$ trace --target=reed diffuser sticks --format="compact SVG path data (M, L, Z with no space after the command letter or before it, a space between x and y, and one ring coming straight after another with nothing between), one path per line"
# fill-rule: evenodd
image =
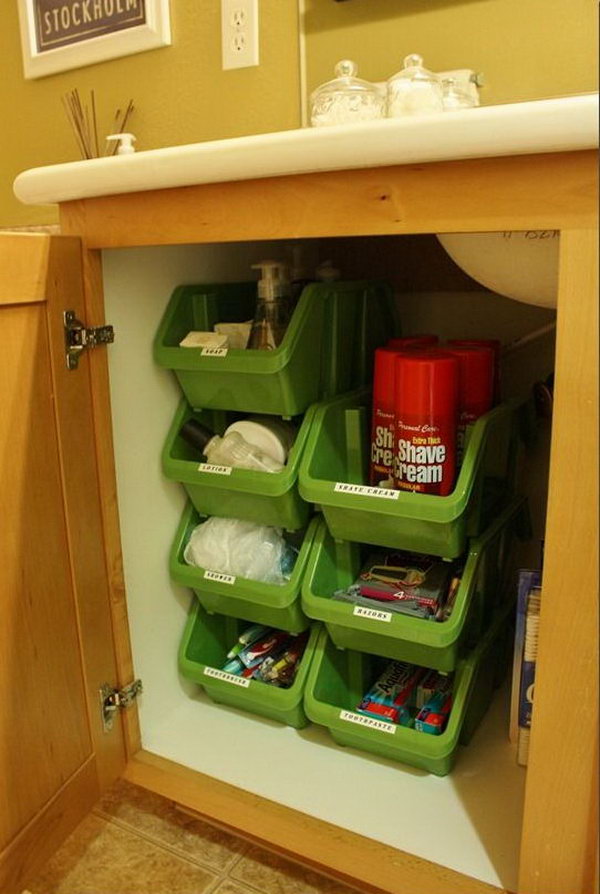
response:
M102 155L111 156L116 154L118 146L116 142L105 147L104 152L100 153L95 93L93 88L90 92L90 103L82 103L78 89L76 88L62 97L64 107L82 158L87 159L96 158ZM117 109L114 116L112 128L107 134L124 132L134 108L133 100L129 100L125 110Z

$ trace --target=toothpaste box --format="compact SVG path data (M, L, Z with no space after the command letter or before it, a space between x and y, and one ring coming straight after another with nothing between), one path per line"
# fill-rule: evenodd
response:
M415 720L415 730L439 736L444 730L452 707L452 681L450 677L438 674L433 693L422 707Z
M404 662L392 661L370 690L364 696L357 708L357 712L383 720L402 725L412 725L414 713L411 709L414 705L416 685L426 672L425 669Z

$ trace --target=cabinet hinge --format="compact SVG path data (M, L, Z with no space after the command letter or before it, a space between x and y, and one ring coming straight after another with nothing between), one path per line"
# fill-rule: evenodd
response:
M110 325L95 327L85 327L76 317L74 311L70 310L63 313L64 321L66 360L66 365L69 370L77 369L80 355L86 349L114 342L114 328Z
M125 709L130 707L138 696L143 690L142 681L138 679L120 689L118 689L106 683L101 686L100 691L100 702L103 728L106 733L113 728L113 719L116 712L120 709Z

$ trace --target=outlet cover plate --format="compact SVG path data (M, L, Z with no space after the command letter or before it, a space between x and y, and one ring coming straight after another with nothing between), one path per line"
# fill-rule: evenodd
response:
M221 0L222 65L224 70L257 66L259 62L259 21L258 0Z

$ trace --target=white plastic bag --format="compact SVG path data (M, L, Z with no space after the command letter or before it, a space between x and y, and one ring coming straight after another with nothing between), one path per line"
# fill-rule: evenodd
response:
M194 528L184 552L184 559L187 564L198 566L205 569L273 584L282 584L286 582L281 570L281 563L286 544L280 529L236 519L210 517L207 521Z

